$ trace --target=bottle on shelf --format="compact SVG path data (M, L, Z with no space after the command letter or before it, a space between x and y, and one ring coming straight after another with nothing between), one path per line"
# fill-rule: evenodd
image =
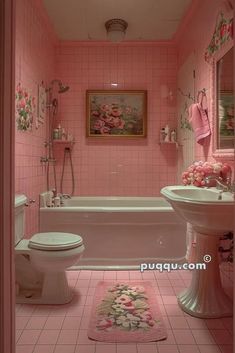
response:
M163 143L165 140L165 128L161 128L160 133L160 143Z
M61 141L62 137L62 128L60 124L58 124L58 129L57 127L58 131L58 139L60 139Z
M171 143L172 142L176 142L176 131L174 130L172 130L170 136Z
M167 124L165 127L165 137L164 142L169 142L170 140L170 132L169 127Z

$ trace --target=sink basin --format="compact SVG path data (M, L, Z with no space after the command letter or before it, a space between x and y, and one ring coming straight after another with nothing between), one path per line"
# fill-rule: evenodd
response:
M194 268L192 272L192 279L188 288L183 292L178 295L178 304L183 310L193 316L203 318L218 318L228 316L232 316L233 310L233 305L231 300L225 293L221 283L218 250L221 236L233 230L234 208L234 199L232 193L226 192L222 193L215 188L204 189L191 186L166 186L161 191L161 193L173 207L176 213L192 225L196 235L195 260L195 264L201 264L205 265L203 269Z
M205 189L207 188L199 188L192 186L166 186L161 191L162 194L172 206L178 214L182 216L187 222L191 223L194 229L199 232L202 233L214 235L223 235L233 230L234 206L234 201L232 193L228 192L221 192L215 188Z

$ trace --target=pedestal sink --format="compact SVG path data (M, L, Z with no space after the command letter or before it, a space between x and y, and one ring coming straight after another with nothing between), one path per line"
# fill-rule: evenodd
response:
M178 302L181 308L186 312L196 317L207 318L216 318L228 316L232 316L233 308L231 299L227 296L223 290L220 277L218 250L220 237L233 230L234 210L234 199L232 193L226 192L222 193L215 188L204 189L191 186L166 186L161 190L161 194L165 197L179 215L191 224L196 233L196 256L195 263L201 263L206 262L206 270L193 270L192 278L190 286L182 293L178 294Z

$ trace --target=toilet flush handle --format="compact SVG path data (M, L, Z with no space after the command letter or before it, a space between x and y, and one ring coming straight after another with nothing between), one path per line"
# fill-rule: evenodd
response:
M36 202L36 200L34 199L29 199L25 204L26 207L30 206L31 204Z

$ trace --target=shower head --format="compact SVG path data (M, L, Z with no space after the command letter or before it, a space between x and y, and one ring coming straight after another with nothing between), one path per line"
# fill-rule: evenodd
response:
M58 92L59 93L63 93L69 90L69 86L65 85L63 85L62 81L58 79L53 79L55 80L52 80L49 86L49 87L48 91L52 90L54 84L57 83L59 87Z

